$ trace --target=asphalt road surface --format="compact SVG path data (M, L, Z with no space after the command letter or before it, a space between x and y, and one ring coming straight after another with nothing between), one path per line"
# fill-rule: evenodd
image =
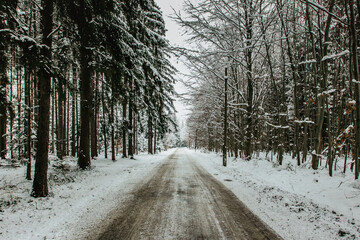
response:
M100 227L86 239L237 239L241 240L272 239L282 239L278 235L249 210L236 196L221 183L211 176L206 170L199 166L189 153L180 148L160 166L150 180L135 188L128 200L109 215L109 222Z

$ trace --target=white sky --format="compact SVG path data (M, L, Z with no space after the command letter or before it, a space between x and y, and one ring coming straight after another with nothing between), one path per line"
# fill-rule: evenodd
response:
M155 0L161 9L163 13L164 21L165 19L166 27L167 31L166 36L172 46L184 46L185 44L184 42L186 37L181 35L182 31L180 27L176 22L172 20L169 16L173 14L173 7L177 12L182 10L183 0ZM174 104L177 111L177 117L181 128L182 122L186 121L186 114L188 113L187 108L182 102L177 99ZM172 58L171 61L174 66L178 69L179 73L182 73L186 72L186 67L174 58ZM175 89L177 93L181 94L186 93L186 89L183 84L178 81L175 85ZM178 79L183 77L179 74L175 77Z

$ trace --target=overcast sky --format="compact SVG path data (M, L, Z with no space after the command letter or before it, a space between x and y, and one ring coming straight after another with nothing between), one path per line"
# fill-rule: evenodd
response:
M177 11L182 10L183 0L155 0L161 9L163 13L163 15L166 25L167 32L166 36L172 46L184 46L184 42L186 38L185 36L182 36L180 27L172 20L168 17L173 14L173 7ZM177 116L180 126L184 122L186 118L186 114L188 113L187 108L181 101L178 100L174 103L177 111ZM172 62L175 67L181 72L187 71L182 63L173 58L171 62ZM183 94L186 90L184 86L179 82L175 84L175 89L179 94ZM177 75L177 79L181 77L180 75Z
M173 14L173 7L177 12L181 10L182 10L183 0L155 0L156 2L160 7L163 13L163 16L166 23L167 33L167 37L170 41L173 44L182 45L183 41L185 37L181 35L181 30L177 23L170 19L169 16Z

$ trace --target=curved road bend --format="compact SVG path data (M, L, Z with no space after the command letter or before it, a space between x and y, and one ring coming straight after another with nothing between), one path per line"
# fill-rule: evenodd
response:
M283 239L271 229L256 216L229 190L195 162L187 152L179 149L164 162L149 181L135 189L126 204L120 206L109 215L109 223L99 228L85 239L202 239L229 239L246 240L269 239Z

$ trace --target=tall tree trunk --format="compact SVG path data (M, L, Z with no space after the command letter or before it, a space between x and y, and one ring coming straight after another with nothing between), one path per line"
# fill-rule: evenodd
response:
M111 108L110 120L111 130L111 148L112 156L112 160L115 161L115 132L114 127L115 129L114 122L114 103L115 103L113 93L112 94L112 99L110 108Z
M157 142L157 136L156 125L156 121L153 130L154 128L154 133L153 148L153 154L156 154Z
M22 83L20 75L20 68L18 68L17 77L17 100L18 102L17 107L18 113L21 113L22 109L21 105L22 95ZM21 158L22 156L22 147L20 144L18 147L18 158ZM18 131L21 132L21 117L18 117L18 124L17 122ZM0 109L0 113L2 114L3 109ZM1 138L2 134L1 136L0 134L0 141L3 142ZM0 150L1 148L1 144L3 144L4 143L0 143ZM0 120L0 128L2 123ZM1 117L3 115L0 115L0 119ZM0 97L2 97L1 95L0 93ZM4 113L6 114L6 110ZM0 133L1 134L1 131Z
M9 78L7 70L8 66L8 53L9 55L8 49L11 35L5 31L0 34L0 157L5 159L7 152L7 140L6 136L7 130L7 112L9 105L7 97L7 86L9 83ZM16 8L17 2L13 1L4 2L0 3L1 12L0 23L0 30L9 29L10 22L16 19L9 20L7 18L10 14L10 10ZM12 81L12 75L11 78Z
M79 153L78 164L81 169L86 169L91 166L90 155L90 123L92 103L92 98L91 93L92 83L91 70L89 64L91 60L91 50L87 48L87 44L80 47L80 63L81 67L80 80L80 97L81 101L80 112L80 146ZM87 36L82 36L83 40Z
M30 97L31 80L31 76L29 67L25 67L25 97L26 113L24 130L26 139L25 148L26 155L27 161L27 165L26 178L27 180L31 180L31 170L32 166L31 161L31 101Z
M102 105L103 121L103 128L104 144L105 158L109 157L108 156L107 149L107 140L106 123L106 112L105 99L104 94L105 88L104 90L104 85L102 85L101 97L102 99ZM104 74L102 74L102 83L104 83Z
M42 0L41 20L42 34L42 44L47 46L41 49L41 55L47 59L45 65L40 68L38 77L39 81L39 115L38 130L37 132L38 136L36 156L35 172L32 191L31 195L35 197L46 197L48 193L47 175L48 165L49 132L50 110L50 100L51 80L51 76L47 69L46 64L50 65L52 56L51 52L52 46L52 39L51 34L53 26L53 10L54 6L53 0Z
M13 131L14 115L12 105L9 110L10 110L10 142L13 142ZM13 71L11 71L10 74L10 102L13 102ZM14 158L13 157L13 144L11 144L10 149L10 159ZM10 69L13 69L14 65L14 61L15 60L11 59L11 64ZM16 52L11 56L14 58L16 53Z
M358 43L356 27L356 20L354 10L354 6L355 2L352 0L349 1L350 9L350 20L352 44L352 50L351 48L352 53L353 71L353 77L355 81L354 86L355 86L354 95L355 93L356 108L355 115L356 113L355 120L355 147L354 151L355 161L355 179L359 178L359 160L360 138L360 108L359 85L360 83L359 74L358 52L357 51L358 47Z
M327 124L328 142L328 154L327 159L329 166L329 176L333 176L333 161L332 142L331 125L331 117L329 105L329 99L326 100L327 119Z
M7 66L7 61L6 52L7 48L4 45L6 44L0 44L0 157L5 159L6 155L6 144L7 146L6 137L6 132L7 110L7 104L8 106L6 89L7 88L8 80L6 68Z
M78 94L76 91L75 96L75 108L76 116L75 114L76 130L76 155L79 156L79 144L80 146L79 142L80 134L79 117L79 107Z
M96 105L95 96L96 88L95 90L91 92L92 98L93 103L94 101L93 107L90 112L91 116L91 154L91 158L95 158L97 155L96 137L97 133L96 124L96 109L95 111ZM95 80L96 82L97 80L97 75L96 73L94 74ZM96 84L95 85L96 87Z
M57 127L56 125L57 130L56 139L57 152L57 156L60 160L61 159L63 158L63 131L64 133L63 124L63 115L64 111L63 104L64 94L63 85L63 81L60 79L58 79L58 97L57 112L58 110L57 117Z
M133 154L133 106L132 99L130 99L129 102L129 117L128 121L129 125L128 143L128 154L131 159L135 158L133 156L134 152Z
M153 138L152 122L152 118L149 113L148 120L148 152L149 154L153 154L152 142Z
M66 148L65 148L66 150L65 155L68 156L69 154L69 148L70 150L69 144L70 128L70 93L68 89L67 94L67 99L66 103L67 103L66 125L66 132L65 130L66 136Z
M32 169L31 148L31 93L31 77L32 77L30 64L28 60L24 69L25 71L25 107L26 107L24 131L26 139L25 142L25 156L27 159L27 164L26 177L27 181L32 179L31 174ZM28 28L28 32L29 36L31 36L33 17L33 8L32 3L29 4L30 10ZM24 50L24 54L28 56L27 50Z
M56 103L55 105L56 99L55 90L56 88L54 87L55 83L54 79L52 79L52 87L53 91L51 95L52 106L51 107L51 151L54 155L55 151L55 128L56 118L55 114L56 110Z
M67 148L66 144L67 134L68 129L67 128L67 93L66 89L64 89L64 93L63 110L62 128L62 156L66 156L67 152Z
M228 128L227 130L228 124L228 84L228 69L226 66L225 71L225 76L224 95L224 124L223 149L223 166L226 167L227 165L227 142Z
M306 2L306 18L309 34L311 46L311 50L312 54L311 56L313 59L317 59L316 47L314 34L313 30L313 26L312 19L310 12L310 7L308 2ZM305 123L304 137L303 148L303 155L302 162L304 163L306 160L307 155L308 151L308 147L309 143L308 138L309 132L308 134L309 124ZM315 87L316 86L318 82L318 75L317 73L319 68L317 62L316 64L312 64L312 69L314 74L313 78L314 78ZM308 106L306 108L306 117L310 116L310 110ZM317 91L315 89L315 95L317 95ZM308 84L304 85L307 86L307 85Z
M133 123L133 154L138 154L137 149L137 126L136 113L133 118L134 118Z
M246 57L246 64L247 70L246 74L247 80L247 104L246 111L247 109L246 120L246 135L245 152L245 156L246 160L250 160L252 153L252 143L253 121L253 90L252 63L253 65L252 53L253 21L251 1L246 5L245 14L245 18L246 42L247 47L245 51Z
M122 104L123 109L122 114L123 120L123 124L122 129L123 127L122 136L122 144L123 142L122 151L123 149L122 157L125 158L127 157L127 155L126 138L128 130L127 115L127 100L125 99L123 99L123 106Z
M94 106L94 128L95 130L93 140L94 140L93 149L94 153L97 158L98 155L98 132L97 130L98 126L98 122L99 106L98 108L99 100L99 95L98 97L99 91L99 79L100 75L98 73L96 76L95 82L96 81L95 85Z
M73 91L72 94L72 125L71 148L71 156L75 157L76 153L76 115L76 91ZM76 72L76 71L73 67L73 83L74 87L78 85L77 84L76 77L77 79Z

